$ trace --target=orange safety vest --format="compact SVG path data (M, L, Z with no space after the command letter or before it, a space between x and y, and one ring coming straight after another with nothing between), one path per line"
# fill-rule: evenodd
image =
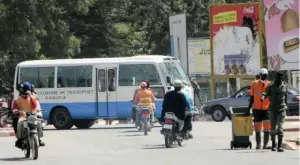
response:
M144 89L146 90L139 89L141 90L138 90L136 95L138 99L138 102L140 106L145 106L150 108L153 109L154 96L153 95L152 91L149 89Z
M19 96L16 100L16 102L18 106L19 110L26 112L32 112L35 110L32 108L31 99L32 98L33 100L37 99L36 98L35 96L31 96L31 97L30 99L30 97L25 97L28 99L26 99L21 96Z
M260 81L262 80L256 80L252 82L249 94L251 96L253 96L254 101L252 106L253 110L268 110L269 108L270 102L268 96L262 103L261 100L262 94L265 92L270 83L270 81L266 80L264 84Z

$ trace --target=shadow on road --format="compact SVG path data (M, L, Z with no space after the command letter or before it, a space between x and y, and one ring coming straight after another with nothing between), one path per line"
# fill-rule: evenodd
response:
M136 130L129 130L118 132L121 133L132 133L141 132L139 131L135 129Z
M123 135L119 135L120 138L120 136L125 137L123 136L127 137L125 136L130 137L141 136L145 136L145 135L141 133L142 134L129 134Z
M100 130L104 129L102 130L109 129L136 129L133 127L111 127L107 126L109 127L98 127L94 128L82 129L75 128L63 130L51 129L43 129L43 131L73 131L78 130L76 131L81 130L96 130L100 129Z
M261 153L272 152L269 150L245 150L240 152L235 152L238 153L244 154L255 153Z
M0 161L27 161L32 160L27 158L21 157L13 157L11 158L0 158Z
M136 129L136 127L132 126L112 126L114 127L108 126L102 126L98 127L94 127L86 129L81 129L75 128L63 130L51 129L52 128L48 129L50 128L46 129L48 128L43 129L43 131L67 131L82 130L98 130L113 129ZM152 128L157 128L162 126L155 126Z
M225 149L212 149L214 150L224 151L228 151L232 150L227 148Z
M157 145L147 145L141 149L166 149L165 145L163 144L159 144Z
M212 150L225 151L230 151L234 152L235 151L239 151L235 153L262 153L269 152L269 150L255 150L239 148L233 149L225 148L227 149L214 149Z

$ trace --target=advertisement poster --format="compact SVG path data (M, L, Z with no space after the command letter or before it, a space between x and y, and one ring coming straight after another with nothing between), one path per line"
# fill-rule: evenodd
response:
M210 21L211 37L213 41L211 47L213 59L213 67L214 75L224 75L239 76L254 75L259 70L260 66L261 55L260 54L261 50L260 25L260 5L256 3L252 4L248 3L246 4L220 5L214 5L210 7Z
M169 17L169 21L170 31L171 56L173 56L180 60L183 67L186 73L187 73L188 69L188 65L187 48L187 43L186 24L186 15L184 14L180 14L176 15Z
M263 0L264 4L264 12L265 30L268 60L268 70L290 70L299 69L299 0Z
M199 38L195 39L188 39L188 50L189 68L189 72L190 74L194 74L209 75L211 70L210 55L210 39L204 38Z

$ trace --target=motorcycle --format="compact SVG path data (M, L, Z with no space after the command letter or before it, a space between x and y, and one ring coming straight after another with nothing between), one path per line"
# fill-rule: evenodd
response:
M139 109L137 103L136 105L132 99L131 101L133 105L132 110L131 114L132 112L131 117L131 119L135 124L136 120L136 114ZM153 115L153 120L151 126L152 127L154 126L152 125L158 122L158 121L156 117L154 116ZM136 124L139 126L137 126L139 131L143 130L142 129L142 126L141 128L140 124Z
M142 107L141 111L140 112L141 119L140 122L140 127L139 129L144 131L144 135L148 135L148 132L150 132L152 127L151 122L150 111L148 107Z
M2 113L0 115L0 128L6 128L12 126L13 121L13 117L12 110L8 108L2 108ZM42 124L42 128L46 127L47 125L47 121L43 119L42 118L42 113L40 113L44 110L38 110L39 116L41 116L41 119L40 120Z
M199 121L200 115L200 114L197 108L195 108L193 112L192 110L192 120L193 122L198 121Z
M23 119L18 122L22 122L22 128L20 133L16 133L21 137L22 141L22 143L21 150L24 151L25 157L28 158L30 157L31 153L34 160L36 160L38 157L39 152L38 150L39 146L38 133L37 127L37 123L41 117L40 116L36 117L35 114L36 113L30 112L31 113L26 113L26 118ZM19 115L20 113L20 111L15 111L14 110L13 115Z
M184 124L184 121L179 120L175 115L175 114L171 112L167 112L165 115L165 121L162 128L161 133L162 134L164 135L165 139L165 144L166 148L171 148L175 141L180 146L184 145L183 144L183 137L180 136L180 129L181 131Z
M42 112L45 110L40 110L42 109L38 110L37 110L39 118L40 121L42 125L42 129L44 129L44 126L45 128L48 124L47 120L44 120Z
M12 111L11 109L6 107L2 107L1 109L0 116L0 127L2 128L6 128L12 125L13 119Z

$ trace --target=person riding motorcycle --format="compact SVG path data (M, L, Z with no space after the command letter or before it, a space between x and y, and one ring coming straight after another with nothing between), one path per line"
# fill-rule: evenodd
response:
M138 114L138 112L137 114L138 110L137 106L133 106L132 109L132 113L131 117L135 123L136 126L138 126L138 123L136 121L136 117ZM138 87L134 92L133 98L132 101L133 101L138 91L141 90L141 87ZM147 89L150 89L151 91L150 84L148 81L143 81L141 82L146 82L147 86Z
M183 137L188 138L193 138L192 134L190 133L192 126L192 117L191 113L188 108L190 104L189 104L188 100L190 99L185 97L185 94L181 91L182 87L182 82L179 80L175 80L173 85L175 89L166 93L163 101L162 108L161 119L163 123L166 112L170 112L174 113L176 117L180 120L184 121L184 125L181 131Z
M19 116L15 118L13 122L13 126L15 131L15 134L18 135L18 130L19 132L22 127L22 123L18 121L26 117L26 113L31 112L36 112L37 104L37 100L35 96L31 94L31 84L28 82L26 82L22 84L22 89L19 91L21 92L20 95L13 103L12 109L15 110L19 111ZM46 143L42 142L41 137L43 136L42 127L40 122L38 122L37 126L38 130L39 142L40 146L45 146L45 144ZM21 140L19 136L16 137L18 138L15 145L16 147L21 148L22 146L22 138Z
M138 109L136 113L136 126L138 126L140 122L140 114L139 109L140 111L142 107L148 107L150 110L151 115L150 120L151 124L152 123L154 112L153 114L155 98L153 92L148 88L147 87L147 83L143 81L143 82L140 83L140 88L135 95L133 101L138 107Z
M192 123L193 113L194 109L193 102L192 98L184 91L181 90L184 95L187 102L186 110L188 110L185 113L186 118L185 119L185 127L183 127L183 132L187 132L187 135L190 137L188 138L193 138L192 134L190 133L192 130Z
M41 111L40 112L41 108L40 104L39 99L36 92L35 91L35 87L32 83L31 85L31 94L36 97L37 105L36 109L38 110L37 116L38 115L41 117L43 117L43 115Z

